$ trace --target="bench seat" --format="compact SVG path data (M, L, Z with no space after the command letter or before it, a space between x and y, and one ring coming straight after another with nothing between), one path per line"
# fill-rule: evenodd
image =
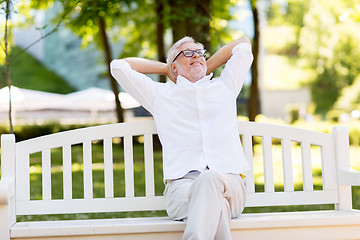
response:
M292 239L358 239L360 232L360 211L309 211L305 212L265 213L254 213L244 214L240 217L232 220L231 226L234 239L281 239L293 233ZM172 221L167 217L147 217L145 218L103 219L95 220L65 220L61 221L21 222L16 223L11 230L11 237L15 239L69 239L69 235L74 239L90 239L93 237L104 239L134 239L151 239L181 239L185 226L185 222Z

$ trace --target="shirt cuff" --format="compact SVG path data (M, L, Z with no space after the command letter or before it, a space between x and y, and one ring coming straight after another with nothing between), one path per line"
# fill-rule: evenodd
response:
M251 52L251 44L247 43L240 43L236 45L232 50L232 54L239 53L247 52Z
M122 59L114 59L116 60L112 60L110 64L110 68L113 69L131 69L131 65L130 67L129 63Z

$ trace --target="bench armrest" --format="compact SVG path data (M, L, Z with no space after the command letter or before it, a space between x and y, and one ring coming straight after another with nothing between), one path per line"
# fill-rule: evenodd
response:
M360 171L355 170L350 167L340 167L338 170L338 176L339 184L342 185L347 185L360 186Z
M14 179L10 178L2 178L0 182L0 205L8 205L9 203L9 199L13 196L15 195L15 185L14 187L15 182Z

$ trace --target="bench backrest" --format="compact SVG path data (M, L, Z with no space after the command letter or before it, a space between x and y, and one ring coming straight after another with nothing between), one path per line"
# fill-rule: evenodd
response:
M165 206L163 197L155 194L153 146L153 136L156 132L155 123L151 120L105 125L68 131L32 139L16 143L9 135L2 137L2 176L15 177L16 187L16 215L78 213L156 210L164 210ZM247 176L247 184L248 198L246 206L266 206L289 205L318 204L339 204L339 199L337 179L337 170L335 140L334 134L328 134L285 126L239 121L239 133L241 137L246 158L250 166L254 167L253 152L253 137L260 137L262 144L264 175L264 191L258 193L255 189L254 172ZM134 185L133 136L143 136L144 142L145 196L135 196ZM104 198L95 198L93 194L93 182L92 143L99 140L103 143L104 189ZM72 145L82 144L83 189L84 197L80 199L73 199L72 154ZM63 199L52 199L51 151L55 148L61 148L63 161L62 170L62 182ZM42 184L42 199L38 200L30 199L30 155L41 152ZM123 138L124 150L125 181L114 181L113 144L113 138ZM283 175L283 190L275 191L272 146L273 139L281 140ZM294 190L294 172L291 146L293 141L301 145L301 161L303 184L303 190ZM311 146L319 146L321 153L322 181L322 190L313 190L313 176ZM119 184L125 184L125 196L114 196L114 187ZM14 164L12 158L16 159Z

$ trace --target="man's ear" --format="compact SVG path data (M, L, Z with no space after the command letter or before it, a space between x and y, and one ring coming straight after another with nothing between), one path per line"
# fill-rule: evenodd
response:
M171 63L170 67L172 72L174 73L175 77L179 76L178 75L178 73L177 68L175 63Z

